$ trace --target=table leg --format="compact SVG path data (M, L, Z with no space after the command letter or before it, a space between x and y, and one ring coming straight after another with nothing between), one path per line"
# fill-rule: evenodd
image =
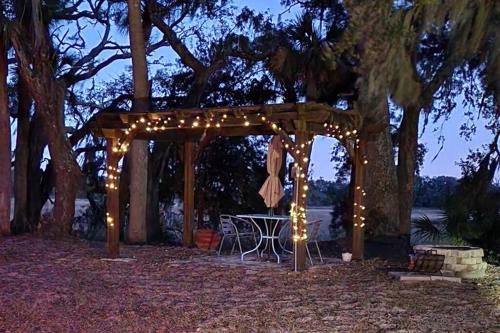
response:
M277 240L279 236L280 235L276 236L276 230L279 223L280 225L280 221L276 221L271 235L271 241L272 249L277 258L278 265L280 262L280 257L276 250L274 242L275 242L275 238ZM279 240L278 241L279 243Z
M260 234L260 238L258 243L255 248L252 249L241 254L241 261L244 261L244 256L253 252L257 251L257 256L259 256L259 252L258 250L263 240L263 234L262 230L258 225L253 219L250 219L250 220L257 228Z
M266 242L265 247L261 250L260 255L262 258L264 254L264 253L268 248L269 242L269 238L268 238L270 234L269 232L270 227L268 225L268 221L265 219L263 219L264 224L265 228L265 236Z

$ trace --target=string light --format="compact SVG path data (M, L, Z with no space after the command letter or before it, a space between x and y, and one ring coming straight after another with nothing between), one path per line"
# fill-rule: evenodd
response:
M260 119L263 123L268 125L274 131L281 136L286 135L286 139L281 140L283 145L287 150L292 152L296 161L293 166L297 169L296 180L297 186L301 183L301 192L297 192L297 197L292 203L290 212L290 216L294 230L293 237L294 242L308 239L307 236L306 226L307 220L305 204L309 187L306 182L306 175L307 165L309 158L310 146L314 143L312 139L298 145L293 142L283 130L280 123L271 122L266 115L257 112L252 119ZM174 117L177 121L177 125L174 124L168 125L172 117L163 118L147 121L145 117L141 117L130 124L130 126L123 132L125 137L119 140L117 145L112 148L113 153L123 154L127 152L130 142L137 132L141 131L139 127L148 132L155 131L165 131L174 128L183 128L186 123L186 119L181 119L178 117ZM354 146L358 151L360 140L357 136L359 131L351 127L342 127L338 124L331 121L323 122L323 130L318 133L341 140L345 139L354 142ZM216 116L215 113L202 115L201 118L198 114L192 121L190 128L197 128L203 126L207 128L213 127L220 128L230 116L234 119L241 119L241 114L233 114L223 113ZM119 173L117 169L110 166L108 169L108 174L106 184L107 190L116 190L118 186ZM363 228L365 225L365 218L358 213L353 214L354 220L354 226ZM355 211L363 212L367 208L359 202L354 202ZM247 115L243 115L243 126L247 127L251 125L251 120ZM362 156L361 163L365 166L368 162L366 156ZM366 192L359 186L355 190L361 190L361 197L366 196ZM108 225L113 226L113 222L112 217L108 215Z

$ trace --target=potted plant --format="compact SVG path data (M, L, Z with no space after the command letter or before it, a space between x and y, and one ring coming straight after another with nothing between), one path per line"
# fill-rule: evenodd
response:
M218 247L221 240L221 236L218 231L211 228L209 216L204 214L203 218L203 222L200 226L196 231L194 235L194 241L197 247L203 250L212 251L217 250Z
M204 228L202 229L198 229L195 234L194 241L197 247L204 250L217 250L221 238L220 234L216 231L208 228Z
M352 258L352 254L351 252L347 252L347 250L343 250L342 253L342 260L345 262L350 262Z

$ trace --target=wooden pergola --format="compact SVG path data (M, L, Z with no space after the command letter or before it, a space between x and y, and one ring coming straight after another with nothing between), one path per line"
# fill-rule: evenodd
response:
M340 140L354 152L353 167L355 182L353 217L353 233L352 246L354 259L362 259L364 250L363 231L364 223L362 199L364 192L362 188L363 178L363 165L367 163L364 153L365 144L361 134L362 118L357 112L340 110L324 104L310 102L293 104L269 104L253 106L242 106L184 109L170 109L166 111L144 112L101 112L94 117L94 133L98 136L105 137L107 141L107 218L107 240L109 257L119 257L119 162L127 151L132 140L158 140L180 142L184 143L184 215L183 244L190 247L193 243L194 187L194 156L197 144L206 137L223 136L279 135L288 153L292 156L297 174L294 183L294 201L290 212L293 232L293 240L296 244L295 266L299 270L304 270L306 259L305 245L307 241L306 221L307 175L312 144L315 136L320 135L334 137Z

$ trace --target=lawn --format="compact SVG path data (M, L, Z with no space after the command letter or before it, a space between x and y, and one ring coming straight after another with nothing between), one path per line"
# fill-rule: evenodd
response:
M387 262L375 259L353 263L332 262L326 265L316 266L303 273L293 273L288 268L269 263L240 265L236 259L205 254L197 250L157 246L123 246L122 256L135 259L128 262L113 262L100 260L104 257L104 244L81 241L55 241L29 236L0 238L0 332L271 332L331 332L398 331L402 332L459 331L476 331L491 332L500 330L500 269L496 267L489 268L487 278L471 283L428 282L424 283L403 283L391 280L386 273Z

